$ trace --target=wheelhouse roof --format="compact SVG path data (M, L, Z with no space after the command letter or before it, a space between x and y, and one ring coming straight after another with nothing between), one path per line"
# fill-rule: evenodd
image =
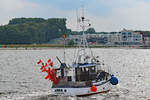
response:
M85 63L83 64L73 64L73 67L77 67L81 68L86 67L92 67L97 65L94 63Z

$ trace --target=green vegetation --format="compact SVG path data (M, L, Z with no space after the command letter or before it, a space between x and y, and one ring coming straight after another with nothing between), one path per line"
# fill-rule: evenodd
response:
M9 25L0 26L0 44L41 44L49 42L52 39L58 38L62 36L62 34L66 34L66 35L72 30L67 29L66 26L66 19L64 18L53 18L49 19L35 18L15 18L11 20L10 20L8 24Z
M78 32L76 31L72 31L66 27L66 19L64 18L51 18L47 19L39 18L15 18L11 20L10 20L8 24L9 25L4 25L0 26L0 44L5 44L3 45L10 44L46 44L53 40L54 39L62 37L63 34L70 35L68 34L77 35L81 35L82 33L82 31ZM95 30L94 28L90 28L85 31L85 34L106 34L109 32L95 32ZM143 35L144 36L150 37L150 31L138 31L136 32L141 32ZM77 45L72 41L71 41L67 44L70 46ZM98 42L102 43L103 40L105 44L106 39L99 39ZM88 39L88 41L94 41L97 39L95 38L90 38L92 39ZM116 32L111 32L109 33L113 34Z
M96 33L94 28L88 28L86 31L86 33L95 34Z
M37 45L33 44L9 44L4 46L7 48L41 48L45 47L43 48L56 47L62 47L63 49L64 45L61 45L57 44L59 45L54 44L56 45L52 44L35 44Z
M97 34L99 32L96 32L94 28L91 27L89 28L85 31L85 34ZM80 35L84 32L83 31L77 32L79 31L70 31L70 34L75 35Z
M55 45L57 44L35 44L37 45L33 44L10 44L6 45L1 45L5 47L3 48L58 48L56 47L60 48L64 48L64 46L65 45L59 44ZM109 48L109 46L89 46L92 48ZM71 48L78 47L77 45L66 45L65 47L67 48Z

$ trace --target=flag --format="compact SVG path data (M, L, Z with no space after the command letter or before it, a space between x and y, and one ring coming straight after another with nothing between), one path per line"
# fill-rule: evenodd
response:
M57 81L55 80L54 79L53 84L57 84Z
M65 39L66 37L65 33L64 35L63 33L62 38Z
M43 66L46 67L47 67L47 63Z
M44 72L48 70L44 69L41 71Z
M41 70L46 67L43 65L42 65L40 69Z
M53 68L51 72L54 73L55 69Z
M52 62L48 64L50 65L48 66L53 66L53 62Z
M37 63L38 64L40 64L42 62L41 58Z
M47 79L49 78L49 74L44 78Z
M50 63L51 61L51 59L47 59L49 60L46 62Z

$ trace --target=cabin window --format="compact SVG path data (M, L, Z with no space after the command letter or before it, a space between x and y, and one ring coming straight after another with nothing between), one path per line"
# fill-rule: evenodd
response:
M90 71L88 70L90 69L86 68L85 67L86 71Z
M64 91L65 92L67 92L66 88Z
M70 76L68 76L68 81L72 81L72 77Z
M96 68L92 67L92 71L93 70Z
M95 71L95 66L94 66L92 67L91 68L91 72L95 72L96 70Z
M85 68L80 68L82 69L82 72L86 71L83 69Z

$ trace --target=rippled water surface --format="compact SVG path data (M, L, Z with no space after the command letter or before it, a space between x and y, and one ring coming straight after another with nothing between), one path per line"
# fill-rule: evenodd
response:
M52 58L54 62L54 65L59 65L58 61L56 60L56 56L57 56L61 59L63 58L62 53L63 55L63 49L59 49L27 50L0 50L0 100L150 100L150 50L148 49L103 49L99 48L97 49L93 49L94 53L95 54L100 57L99 59L109 66L111 66L112 71L119 79L119 83L116 87L115 85L110 92L105 94L100 94L87 97L63 97L59 96L55 97L50 95L51 83L47 80L44 79L45 74L40 72L40 66L39 66L35 63L40 59L47 61L48 58ZM74 49L67 49L67 57L68 59L72 59Z

